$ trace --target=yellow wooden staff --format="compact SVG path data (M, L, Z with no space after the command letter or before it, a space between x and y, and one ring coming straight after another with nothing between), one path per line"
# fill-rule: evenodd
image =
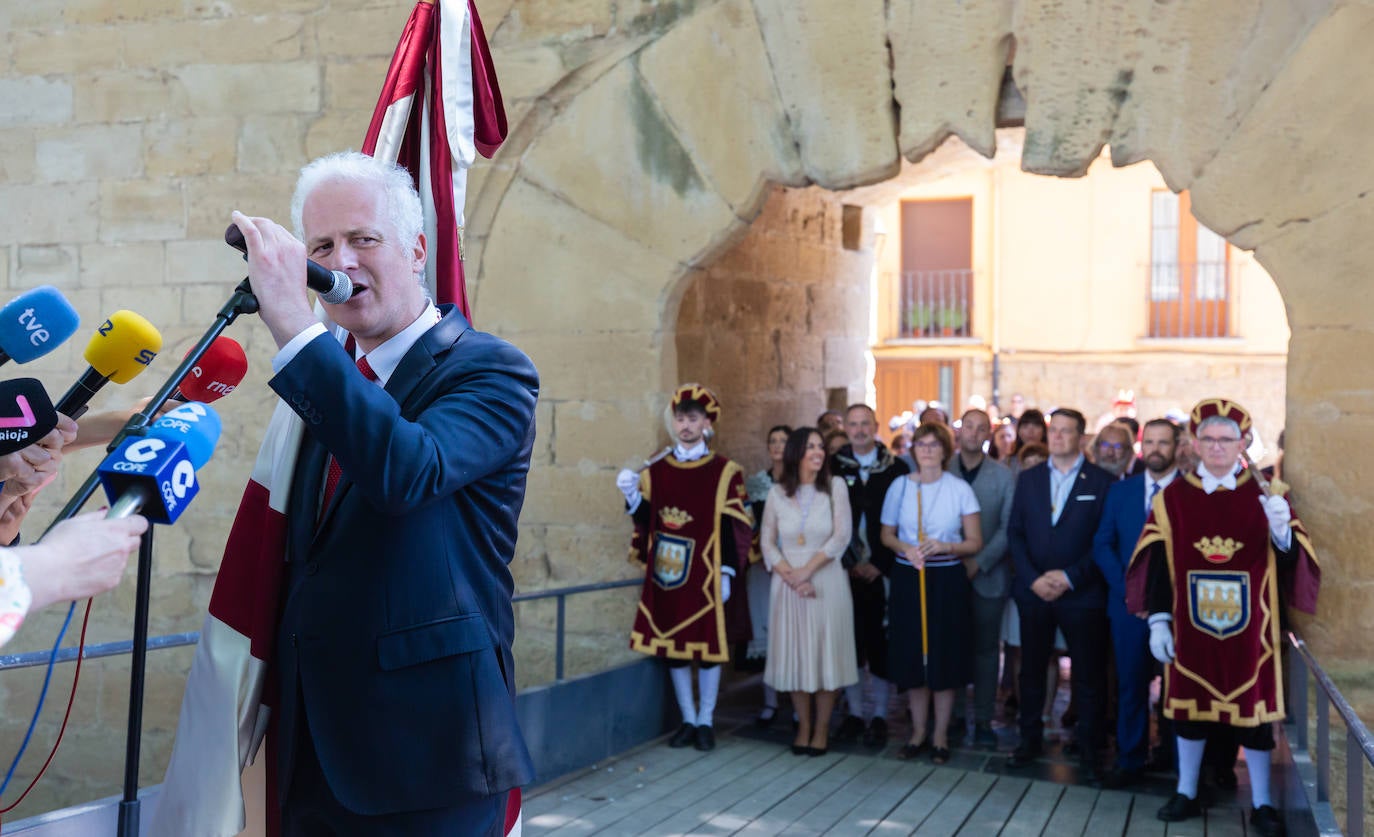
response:
M929 648L927 613L927 600L925 558L920 556L921 564L918 570L921 626L922 638L923 675L926 679L927 687L929 684L928 662ZM927 539L923 527L923 506L921 485L918 481L917 495L918 515L918 544L922 543Z

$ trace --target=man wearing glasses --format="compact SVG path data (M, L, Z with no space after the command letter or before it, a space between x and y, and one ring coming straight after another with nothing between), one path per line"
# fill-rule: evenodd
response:
M1122 424L1113 423L1104 427L1099 432L1094 444L1095 457L1094 461L1096 465L1106 471L1116 480L1124 479L1134 458L1133 439L1128 429Z
M1148 616L1151 654L1165 665L1164 715L1175 723L1179 776L1175 795L1157 813L1162 821L1181 821L1201 814L1197 788L1206 737L1219 725L1230 726L1246 757L1252 792L1251 828L1264 837L1285 833L1282 819L1271 803L1269 763L1274 741L1271 724L1285 716L1279 661L1281 601L1308 613L1314 613L1320 573L1310 539L1283 496L1269 494L1242 457L1250 439L1251 417L1239 404L1223 399L1207 399L1192 409L1189 426L1201 458L1196 470L1171 483L1157 495L1126 575L1127 609Z

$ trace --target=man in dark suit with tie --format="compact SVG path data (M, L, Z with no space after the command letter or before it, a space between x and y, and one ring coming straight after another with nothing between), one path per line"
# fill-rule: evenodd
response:
M1104 786L1121 789L1137 781L1144 770L1149 744L1149 689L1153 674L1153 660L1149 651L1149 628L1145 620L1128 611L1125 605L1125 574L1155 495L1176 478L1175 455L1180 428L1162 417L1144 425L1141 448L1146 472L1111 485L1093 545L1093 557L1108 586L1107 608L1117 672L1117 756L1114 770L1105 777Z
M507 792L533 779L533 769L515 717L511 561L533 441L538 375L526 355L504 341L474 330L453 306L434 307L422 283L426 249L419 198L404 170L351 152L322 158L302 170L291 213L302 241L269 219L233 215L247 242L251 280L266 324L279 348L270 385L305 424L286 515L287 580L277 638L277 788L285 834L502 834ZM324 310L350 337L328 333L306 300L306 255L353 280L353 298Z
M1019 474L1007 530L1015 577L1012 589L1019 611L1023 658L1020 683L1020 743L1006 764L1013 769L1026 766L1040 754L1043 744L1043 724L1039 714L1045 698L1045 670L1049 662L1056 626L1064 633L1072 663L1072 688L1079 711L1080 779L1087 784L1097 784L1101 778L1096 759L1103 713L1107 637L1106 588L1092 555L1092 545L1112 476L1085 460L1079 449L1086 423L1083 415L1074 409L1058 409L1051 414L1048 431L1050 460Z

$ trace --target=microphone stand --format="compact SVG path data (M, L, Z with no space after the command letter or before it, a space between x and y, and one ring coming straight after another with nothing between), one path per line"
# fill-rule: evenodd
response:
M138 558L134 632L130 684L123 797L119 805L117 837L138 837L140 802L138 798L138 782L151 588L153 529L151 525L141 538ZM211 344L239 315L258 312L258 303L246 277L217 314L215 321L141 412L134 414L106 448L111 453L131 435L145 435L157 412L176 390L183 378L202 358ZM92 472L44 533L48 532L59 523L76 515L99 486L98 468Z

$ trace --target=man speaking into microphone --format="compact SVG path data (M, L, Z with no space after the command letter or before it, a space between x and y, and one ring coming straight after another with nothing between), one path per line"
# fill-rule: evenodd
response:
M269 219L232 214L246 242L251 283L264 322L279 347L270 386L303 424L286 515L287 576L276 639L276 667L280 688L276 733L279 801L284 834L501 834L507 791L533 779L533 769L514 714L512 559L533 440L538 373L516 347L473 328L453 305L434 306L423 283L426 248L420 200L405 170L350 151L318 159L303 169L291 204L296 236ZM316 315L307 296L306 257L352 279L352 298L323 308L337 330L332 334Z

